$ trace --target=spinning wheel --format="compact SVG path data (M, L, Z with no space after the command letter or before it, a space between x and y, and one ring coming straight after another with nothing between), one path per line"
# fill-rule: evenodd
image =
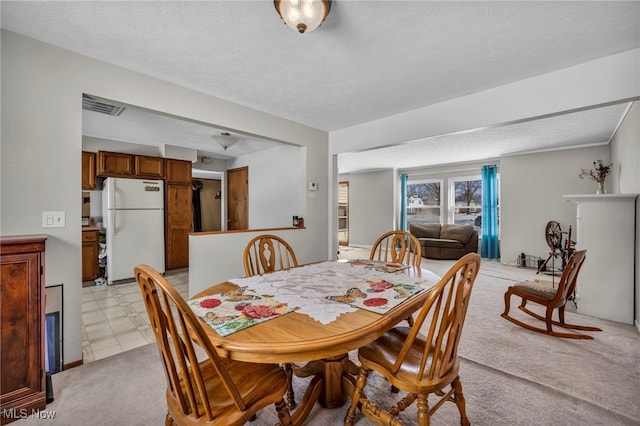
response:
M545 235L546 241L551 250L553 251L561 249L562 243L562 231L560 225L557 221L549 221L545 228Z
M546 224L545 231L545 239L551 251L548 258L539 267L537 273L544 271L548 262L558 256L562 258L562 268L563 270L568 259L574 251L573 246L575 242L571 240L571 226L568 233L562 231L560 225L557 221L550 221ZM568 236L563 247L563 234L568 234ZM554 274L555 270L551 272Z

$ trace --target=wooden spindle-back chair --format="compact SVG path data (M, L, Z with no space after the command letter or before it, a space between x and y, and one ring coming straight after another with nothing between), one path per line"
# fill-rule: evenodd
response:
M298 265L298 261L292 248L285 240L275 235L267 234L255 236L246 246L243 255L243 259L245 272L248 277L265 273L289 269Z
M409 232L398 230L394 230L385 233L379 237L373 245L370 254L370 260L399 263L420 267L422 256L422 248L417 238Z
M359 349L358 354L361 366L352 395L352 401L345 418L345 426L353 425L357 408L376 425L403 425L397 415L417 400L417 424L421 426L429 425L429 417L447 401L454 402L460 413L462 425L469 425L462 388L458 373L460 361L458 354L458 347L469 303L472 288L480 266L480 256L471 252L455 263L432 290L417 316L413 327L395 327L373 342ZM363 391L371 371L379 373L406 395L388 410L367 399ZM428 397L430 393L441 397L433 407L429 408Z
M167 382L166 397L168 409L165 425L221 424L228 425L244 425L262 409L274 403L281 425L291 425L290 413L285 405L283 397L288 387L287 376L280 366L275 364L256 364L221 358L213 346L200 321L182 297L170 283L149 265L140 265L134 268L134 275L139 285L158 347Z

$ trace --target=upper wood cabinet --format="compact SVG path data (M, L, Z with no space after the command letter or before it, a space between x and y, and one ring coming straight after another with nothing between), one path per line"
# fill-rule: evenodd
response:
M134 160L134 156L130 154L110 152L102 151L97 152L97 176L120 177L133 177L135 173L134 170L135 165Z
M164 178L164 158L159 157L155 157L135 155L135 173L136 177L157 178L159 179Z
M103 151L99 151L97 155L97 175L105 177L151 178L156 179L160 179L164 178L164 158Z
M165 163L165 179L168 184L174 183L191 185L192 177L192 163L189 161L181 160L167 159Z
M91 190L95 189L96 185L96 154L92 152L88 152L82 151L82 190Z

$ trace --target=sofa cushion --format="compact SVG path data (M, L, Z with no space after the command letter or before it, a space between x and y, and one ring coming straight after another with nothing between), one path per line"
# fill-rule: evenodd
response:
M412 234L418 238L432 238L436 239L440 237L441 224L423 224L411 223L409 225L409 229Z
M419 240L422 246L426 248L430 248L431 247L435 248L456 249L463 249L465 245L461 242L456 240L441 239L429 238L420 238Z
M468 243L474 233L474 227L471 225L462 225L446 224L442 226L440 238L444 239L461 241L464 244Z

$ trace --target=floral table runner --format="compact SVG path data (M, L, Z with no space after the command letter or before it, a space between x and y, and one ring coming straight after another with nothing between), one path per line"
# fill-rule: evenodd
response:
M373 279L367 280L349 289L342 294L325 296L329 300L351 305L363 309L383 314L404 301L411 296L427 288L415 285L394 283L393 277L386 279Z
M275 318L292 310L287 304L278 302L268 297L259 295L254 291L243 287L226 292L189 300L188 302L195 314L203 318L206 323L223 337L256 324Z

